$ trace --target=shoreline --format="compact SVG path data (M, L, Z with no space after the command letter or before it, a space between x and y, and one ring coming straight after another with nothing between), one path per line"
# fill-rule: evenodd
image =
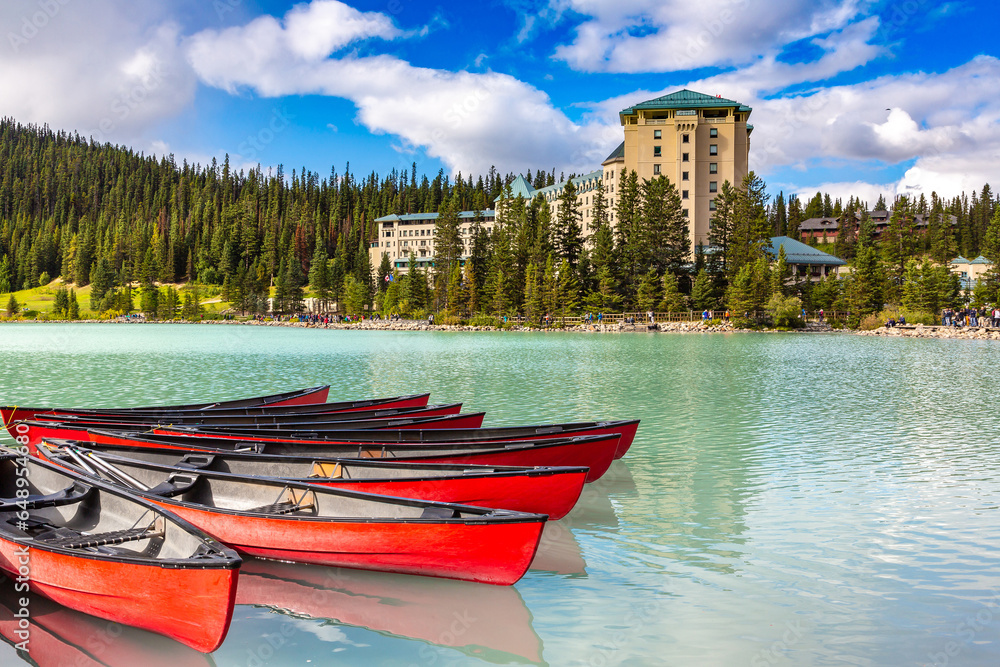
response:
M329 330L360 331L384 331L491 332L617 334L640 333L708 334L715 333L790 333L803 334L830 333L875 337L974 340L1000 340L1000 329L964 327L960 328L921 324L879 328L872 330L835 329L826 324L808 323L805 328L785 330L771 329L746 329L735 327L731 323L709 324L701 322L659 322L656 329L649 329L646 324L585 324L543 328L512 325L508 327L430 324L425 320L382 320L345 323L316 324L296 321L220 320L206 320L194 322L183 320L149 321L145 320L90 320L0 320L0 324L116 324L121 325L166 324L275 327Z

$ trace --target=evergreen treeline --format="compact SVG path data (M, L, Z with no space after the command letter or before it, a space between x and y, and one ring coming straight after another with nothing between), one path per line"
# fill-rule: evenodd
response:
M301 311L306 289L326 307L335 302L342 312L418 315L437 310L452 318L522 314L529 319L594 312L730 309L734 315L770 310L778 320L793 318L800 308L850 311L859 316L880 311L886 303L929 312L958 302L957 280L941 265L960 253L1000 260L1000 212L990 189L950 200L897 198L889 207L881 198L874 208L890 210L889 226L878 235L862 201L851 197L846 205L818 193L804 208L796 197L769 199L763 181L752 173L741 183L721 185L708 248L698 248L693 262L680 193L664 176L646 182L623 170L612 226L610 205L600 181L593 193L593 237L585 245L581 210L572 181L559 196L557 226L545 199L513 197L509 185L515 175L457 176L454 183L441 171L433 180L412 170L357 178L347 170L324 177L304 169L291 173L233 172L228 161L204 167L147 157L129 150L5 119L0 124L0 293L29 288L61 276L65 285L56 295L56 313L69 316L82 310L74 290L89 284L91 312L141 312L162 318L195 317L200 311L198 286L220 285L223 299L243 313L266 313L270 296L276 313ZM801 220L828 215L841 218L841 232L831 250L853 266L848 278L793 282L786 259L771 260L764 250L771 235L797 236ZM368 250L377 233L374 220L386 214L438 211L434 267L399 276L385 255L373 268ZM491 230L474 222L471 237L463 238L458 212L488 210L499 195L504 199ZM996 302L998 281L994 273L974 298ZM556 183L555 171L526 175L536 188ZM916 233L914 215L928 215L927 232ZM195 286L179 292L176 283Z
M317 257L327 260L318 278L328 280L331 300L338 301L347 276L352 276L370 292L372 286L367 244L375 235L374 219L389 214L437 210L445 199L454 199L462 209L486 209L510 179L493 171L475 180L458 176L453 184L443 170L432 179L417 176L415 164L409 173L394 171L384 178L372 173L363 179L333 170L327 178L303 169L287 178L280 167L275 174L233 172L228 161L204 167L175 163L172 156L156 160L128 149L89 141L75 135L2 119L0 131L0 293L36 287L43 276L92 288L90 308L95 311L141 309L156 313L159 299L170 295L153 287L155 283L197 282L225 286L228 296L245 312L257 311L273 285L282 311L294 310ZM554 182L555 175L538 172L535 183ZM147 298L132 298L136 283Z

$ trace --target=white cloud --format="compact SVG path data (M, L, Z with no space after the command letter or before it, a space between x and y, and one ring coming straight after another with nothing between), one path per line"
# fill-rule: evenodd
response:
M577 70L595 72L670 72L712 66L742 65L753 61L758 55L803 39L842 28L860 13L862 2L858 0L771 0L765 4L748 0L729 0L695 3L684 0L552 0L552 5L561 12L571 10L589 18L577 27L574 42L557 47L555 56Z
M402 150L421 147L456 171L482 173L494 164L503 169L519 170L534 163L570 169L592 168L612 146L573 122L553 106L547 94L508 75L494 72L478 74L417 67L392 56L360 56L354 53L332 58L333 50L295 49L317 4L295 9L297 21L261 17L242 27L197 33L186 42L189 61L203 82L233 92L245 86L266 97L318 94L351 99L358 108L358 120L372 132L396 135L403 141ZM350 44L350 36L342 36L337 43ZM370 31L361 31L355 38L370 36Z
M179 27L165 19L156 2L109 0L39 3L19 0L0 5L0 25L11 27L0 49L0 115L12 116L22 122L45 123L101 140L127 143L144 142L148 127L179 112L192 101L196 80L179 51Z

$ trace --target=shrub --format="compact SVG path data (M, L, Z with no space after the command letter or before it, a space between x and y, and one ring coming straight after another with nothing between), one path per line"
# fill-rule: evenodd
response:
M884 326L888 320L892 319L898 321L904 316L907 324L914 324L935 325L938 321L935 314L924 311L913 311L897 307L890 307L878 313L868 315L860 319L857 328L867 331L873 330Z
M780 294L773 294L767 305L767 309L771 314L776 328L802 328L804 323L801 317L802 303L798 297L785 297Z
M469 325L480 327L491 326L498 326L499 322L498 318L495 316L483 314L477 314L470 320Z

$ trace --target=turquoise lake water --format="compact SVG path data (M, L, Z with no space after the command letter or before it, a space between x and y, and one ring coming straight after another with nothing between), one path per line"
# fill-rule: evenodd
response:
M626 335L355 332L201 325L22 325L0 325L0 403L69 406L128 406L241 397L330 383L332 400L432 391L432 402L463 401L469 410L486 410L488 426L611 418L643 419L632 451L601 480L588 486L578 507L565 520L549 523L534 566L516 586L504 588L453 581L261 562L248 562L241 577L240 601L228 639L217 653L203 657L167 640L54 607L39 615L31 659L0 642L0 665L220 665L366 665L417 666L516 664L581 665L1000 665L1000 346L986 342L871 338L836 335ZM4 625L9 581L0 584L0 631Z

